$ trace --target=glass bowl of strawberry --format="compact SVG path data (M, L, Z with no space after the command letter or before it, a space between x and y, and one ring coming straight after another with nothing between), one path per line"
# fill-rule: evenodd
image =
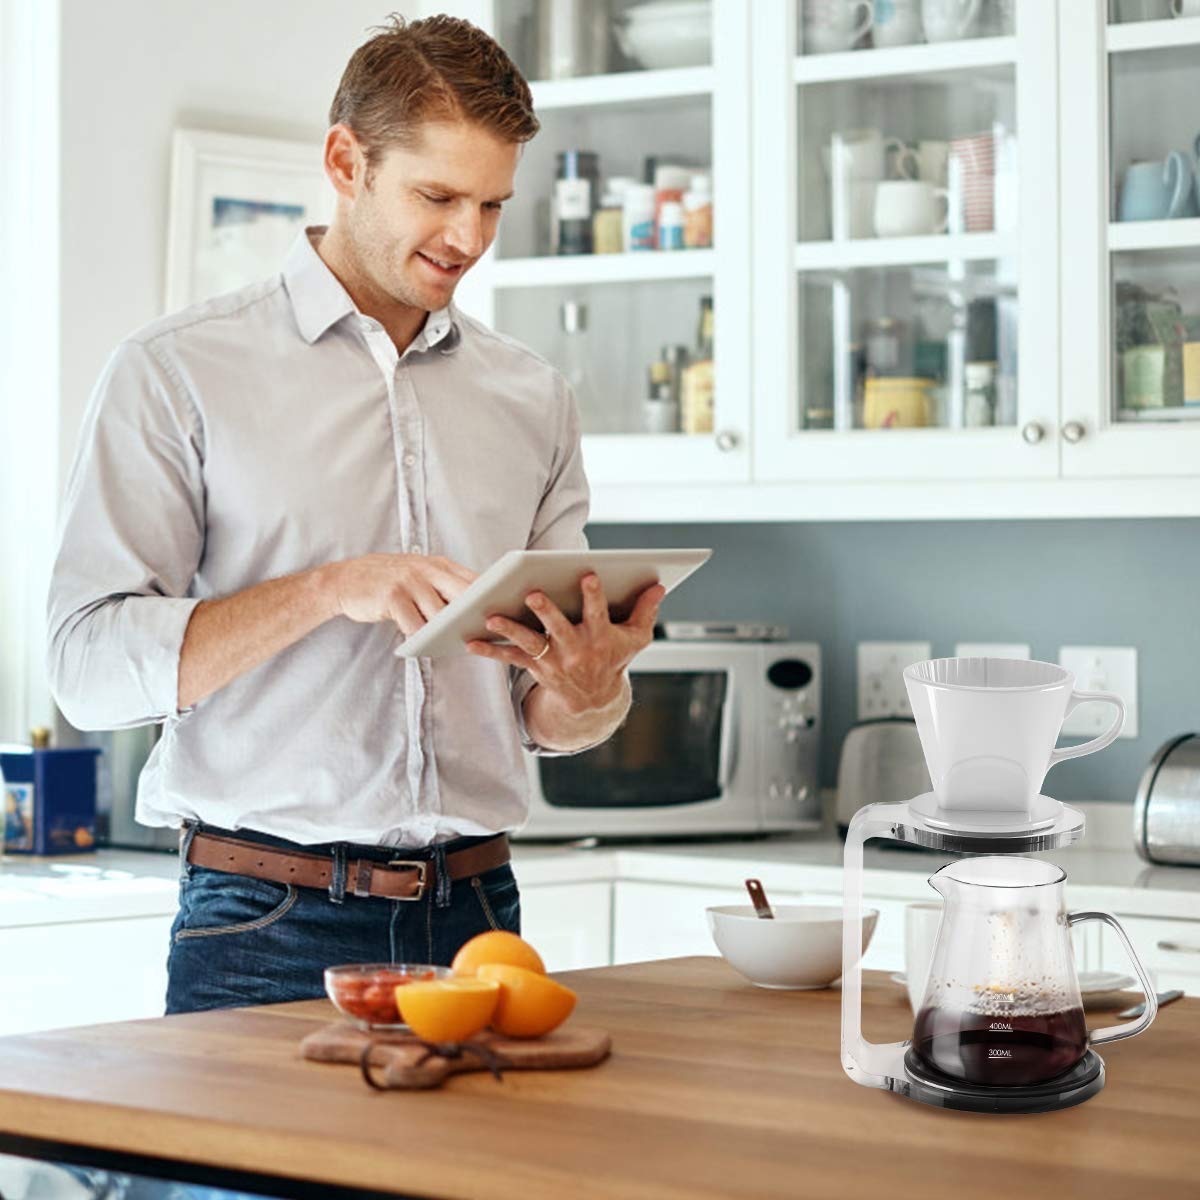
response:
M335 1007L362 1029L374 1030L406 1028L399 1015L395 997L395 987L410 983L451 977L454 973L449 967L427 964L399 963L375 963L371 964L346 964L328 967L324 973L325 990Z

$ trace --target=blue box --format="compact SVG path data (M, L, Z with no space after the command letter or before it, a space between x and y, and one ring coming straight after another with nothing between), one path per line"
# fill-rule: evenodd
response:
M5 852L44 855L77 854L95 849L97 760L101 751L93 746L84 748L40 749L21 752L0 752L0 769L4 777Z

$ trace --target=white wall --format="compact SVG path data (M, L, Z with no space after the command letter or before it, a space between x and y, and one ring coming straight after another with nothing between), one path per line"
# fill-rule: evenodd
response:
M161 313L164 282L171 133L178 126L319 142L325 132L328 107L348 56L389 11L414 12L415 4L384 0L112 0L61 0L62 389L60 454L65 479L88 394L107 357L121 337Z

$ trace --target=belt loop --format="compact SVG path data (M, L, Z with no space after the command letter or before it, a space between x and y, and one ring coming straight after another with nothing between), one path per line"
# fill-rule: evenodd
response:
M332 874L329 889L329 896L331 901L336 904L344 903L346 886L347 868L347 848L346 843L335 843L332 853L333 859Z
M436 878L434 900L435 906L439 908L447 908L451 905L452 884L446 863L446 855L443 842L434 845L434 861Z
M185 819L182 823L180 835L179 853L181 862L179 878L181 883L191 879L192 869L187 861L192 841L198 829L198 822Z

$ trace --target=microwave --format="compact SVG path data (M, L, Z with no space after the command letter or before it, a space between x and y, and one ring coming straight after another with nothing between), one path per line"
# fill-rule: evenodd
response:
M514 836L525 839L701 837L820 829L822 818L818 782L821 674L819 645L799 642L693 641L662 640L651 643L629 666L634 701L625 723L603 744L571 756L526 755L531 795L530 819Z

